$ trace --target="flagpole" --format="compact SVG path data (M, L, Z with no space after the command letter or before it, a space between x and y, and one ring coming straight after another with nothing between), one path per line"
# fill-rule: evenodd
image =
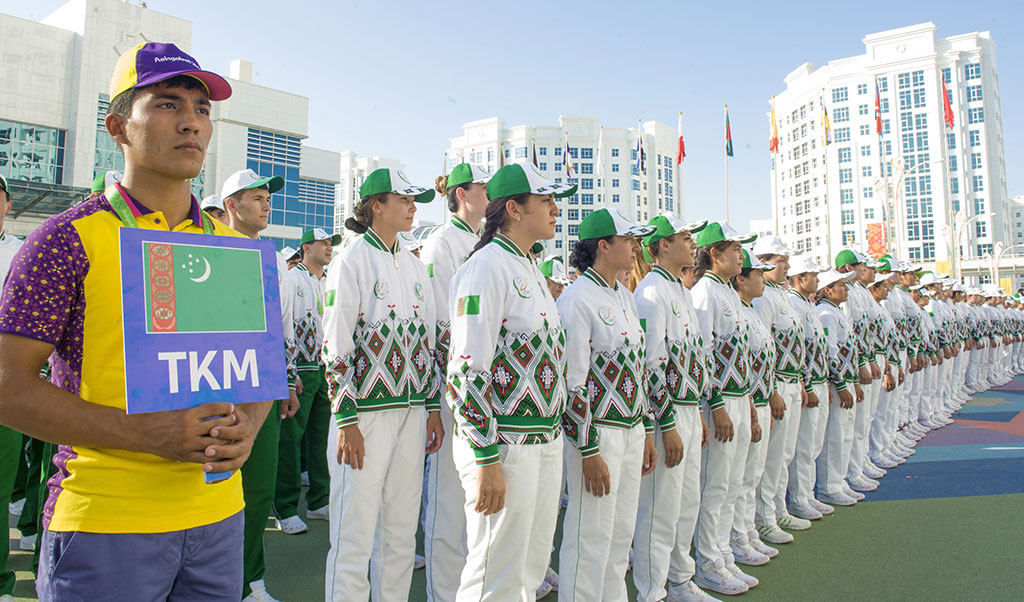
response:
M822 94L820 98L820 103L822 108L823 142L823 152L824 194L826 240L827 262L831 263L833 259L830 218L831 208L829 204L829 190L830 180L828 172L827 155L827 149L829 142L829 127L827 124L827 112L825 102L825 89L822 87Z
M726 153L725 158L725 198L726 220L728 222L730 217L729 206L729 185L728 162L728 153ZM726 119L728 119L727 108L727 104L723 104Z
M677 159L675 169L675 188L678 192L678 211L681 219L685 219L685 209L683 201L682 183L681 162L682 158L679 155L679 149L677 148ZM682 139L682 113L680 110L678 121L678 132L677 134L680 140ZM677 140L677 146L679 145L679 140Z

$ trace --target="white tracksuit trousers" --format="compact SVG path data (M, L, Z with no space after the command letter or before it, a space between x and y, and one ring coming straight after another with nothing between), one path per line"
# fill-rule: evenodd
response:
M465 509L466 497L453 456L454 424L452 409L443 402L441 412L445 435L440 449L427 458L428 469L427 482L427 500L423 519L427 602L454 602L460 583L462 572L468 552L466 541L466 518Z
M563 456L563 436L549 443L525 445L498 444L499 458L506 491L504 508L494 515L486 516L475 511L479 475L473 450L464 438L458 437L453 442L453 457L463 487L468 551L456 599L460 602L533 602L546 573L558 518Z
M408 598L414 561L416 528L421 495L427 413L423 407L360 413L359 428L365 442L366 452L363 469L359 470L337 462L337 426L333 424L328 441L328 459L331 481L329 508L330 522L330 548L327 555L325 587L326 600L337 602L364 602L370 599L372 589L374 602L404 601ZM370 581L366 580L368 564L372 564Z
M827 383L812 384L812 391L817 395L819 402L815 408L803 408L800 422L795 455L789 470L789 491L790 503L806 504L813 495L816 477L815 461L822 450L826 425L830 411L829 404L829 392Z
M847 432L852 430L855 414L853 409L842 409L839 405L838 391L833 385L829 384L829 394L831 398L825 436L825 444L821 453L816 462L817 473L817 493L822 494L837 494L842 492L846 486L844 479L846 474L846 468L843 464L844 447Z
M748 445L748 450L744 463L744 467L739 494L735 508L732 529L731 539L739 538L746 543L748 533L755 529L755 517L757 492L765 471L766 460L771 434L771 415L769 405L755 407L759 425L762 431L761 439L756 443L751 441Z
M696 571L690 552L700 501L701 442L702 436L701 411L699 405L688 406L676 405L674 409L676 430L683 442L684 456L679 464L671 468L665 466L664 444L661 431L657 429L654 435L659 461L654 472L642 478L636 524L633 540L633 581L638 593L637 602L658 602L667 596L666 581L680 583L690 580Z
M709 442L702 454L701 483L701 502L698 515L695 541L696 561L699 567L711 563L724 568L725 558L722 547L728 548L728 544L732 515L729 499L734 482L737 489L741 470L734 470L734 465L738 463L739 443L743 424L747 424L747 438L749 442L749 397L724 397L724 407L734 427L733 440L722 443L714 437L715 429L711 408L705 404L703 410L709 429ZM734 493L731 498L734 504L736 497Z
M611 490L608 495L597 497L586 491L580 452L574 445L566 445L565 452L569 502L563 519L563 538L559 556L559 601L593 602L606 601L625 602L627 598L625 575L628 569L628 557L634 533L641 482L645 431L642 423L628 429L598 426L601 456L607 464L610 476Z
M789 479L789 466L795 454L802 412L802 403L801 396L802 384L798 382L787 382L780 379L776 383L777 390L786 404L786 411L782 420L771 419L771 437L769 438L763 479L757 491L755 521L758 526L766 526L776 524L777 517L788 513L785 503L786 491Z
M864 464L867 458L870 430L882 385L882 379L873 379L870 385L863 386L865 398L863 402L855 405L855 414L852 445L847 470L847 478L851 479L862 475Z

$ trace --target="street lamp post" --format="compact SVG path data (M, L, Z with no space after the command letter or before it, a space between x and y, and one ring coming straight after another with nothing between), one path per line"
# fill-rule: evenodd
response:
M998 286L999 284L998 273L998 266L1004 254L1008 251L1015 248L1024 247L1024 243L1015 244L1008 247L1004 247L1003 243L1000 241L995 243L992 254L990 252L990 271L992 283Z
M960 247L960 242L968 225L981 218L990 217L996 215L991 212L977 215L967 219L963 211L958 210L953 214L952 226L945 225L942 229L943 234L949 236L951 245L950 252L950 265L953 278L959 279L961 275L960 264L961 266Z
M901 230L901 226L899 218L900 212L898 206L901 200L903 181L915 171L925 165L939 164L945 162L941 159L924 162L919 162L910 169L905 169L905 160L901 157L889 159L894 174L898 174L894 185L895 193L893 196L889 188L883 184L886 195L887 217L892 220L896 233L896 237L888 237L895 242L895 247L899 248L898 241ZM881 174L884 178L886 174ZM876 188L879 186L876 182ZM895 199L891 198L895 195Z

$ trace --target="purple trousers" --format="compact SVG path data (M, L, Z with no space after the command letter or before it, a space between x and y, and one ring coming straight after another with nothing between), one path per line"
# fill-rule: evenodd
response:
M243 575L243 512L218 522L185 530L162 533L142 533L110 534L79 532L53 532L45 529L42 537L36 591L40 602L109 602L129 600L140 602L237 602L241 599Z

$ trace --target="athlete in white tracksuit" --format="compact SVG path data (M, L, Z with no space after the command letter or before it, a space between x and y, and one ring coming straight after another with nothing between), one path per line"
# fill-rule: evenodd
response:
M677 275L683 265L692 265L695 247L690 231L703 229L704 223L684 224L672 215L662 215L651 221L658 229L644 241L656 262L634 291L638 313L645 330L648 388L652 417L656 423L654 439L660 460L653 472L642 479L633 549L632 579L638 592L637 602L654 602L666 599L694 601L701 599L693 579L695 566L690 550L700 504L700 485L701 449L707 430L699 406L708 386L707 361L691 295Z
M490 175L476 165L460 164L447 176L439 179L437 189L446 196L452 214L448 223L434 231L424 243L420 256L426 265L437 307L437 317L435 361L441 374L446 373L451 332L450 296L449 291L454 274L468 258L479 239L478 231L487 203L485 184ZM465 496L452 453L454 437L446 436L438 452L428 457L426 501L423 520L427 600L431 602L450 602L455 600L468 551L466 544ZM454 418L450 404L441 403L441 418L446 433L454 433Z
M890 405L894 400L894 394L900 374L901 360L895 321L885 305L890 290L891 274L878 273L869 288L879 310L875 315L876 351L879 363L884 366L882 385L872 417L870 428L869 443L867 451L870 463L881 471L896 467L898 463L884 452L889 446L887 426ZM880 472L879 477L884 476L885 472Z

